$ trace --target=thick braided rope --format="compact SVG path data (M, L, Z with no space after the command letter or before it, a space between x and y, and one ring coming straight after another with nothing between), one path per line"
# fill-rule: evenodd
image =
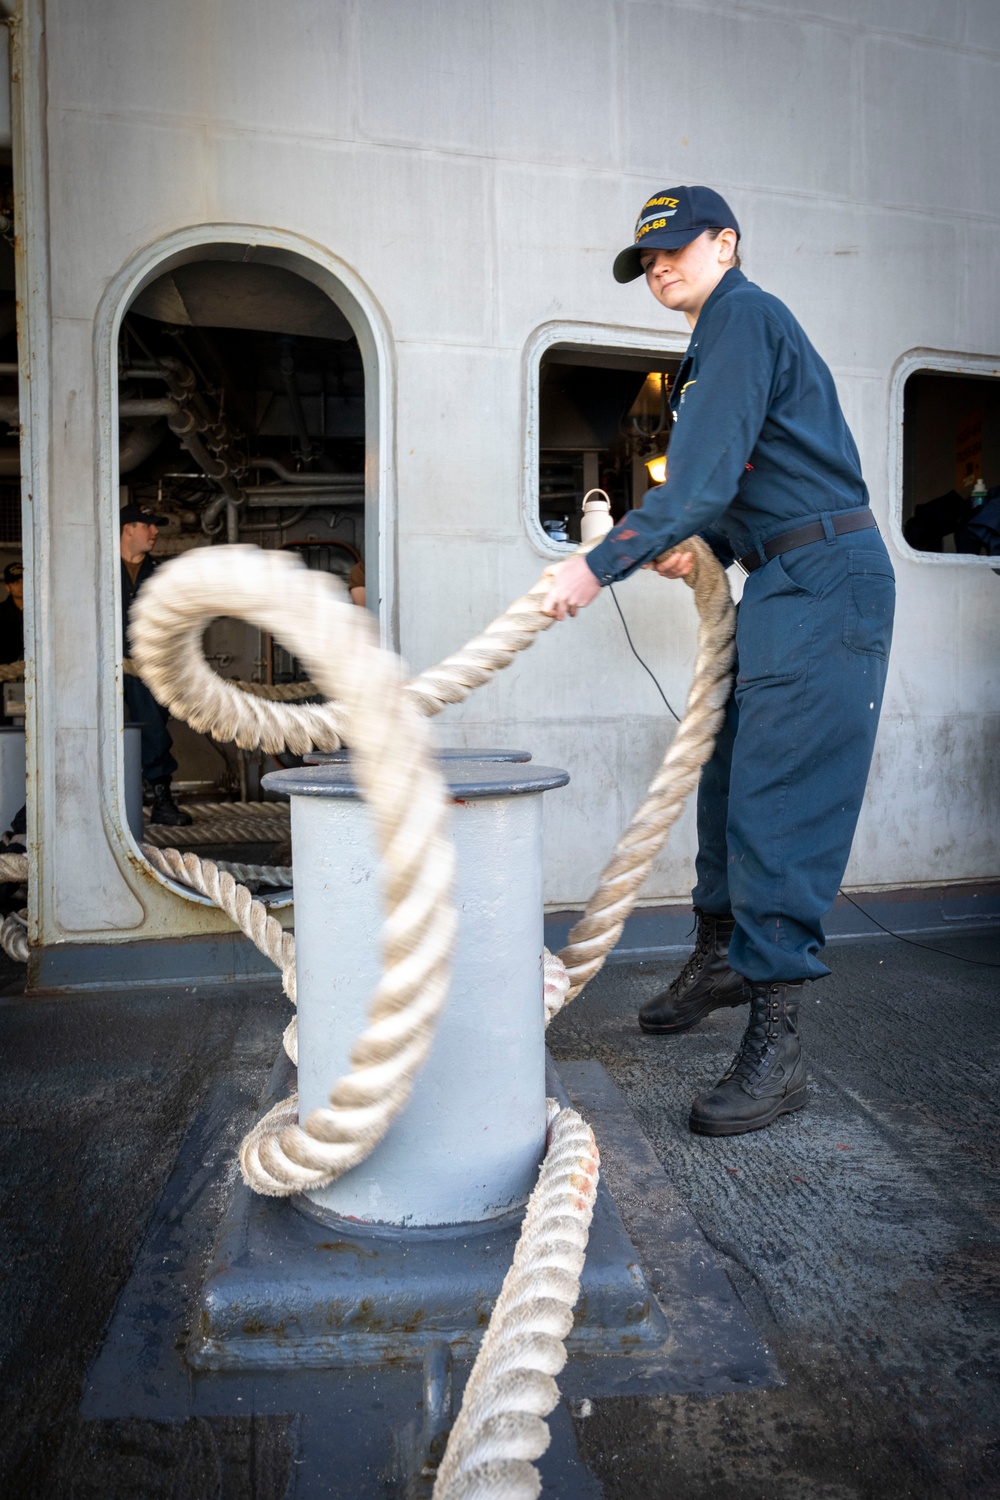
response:
M0 665L0 683L16 681L22 679L25 675L25 662L23 660Z
M26 911L8 913L0 926L0 947L14 962L27 963L29 955L27 932ZM29 872L28 856L22 853L0 853L0 881L24 883L28 878Z
M28 855L22 853L0 853L0 882L6 882L15 881L22 882L27 880L29 875Z
M571 980L564 1003L574 999L602 966L607 955L616 944L641 887L712 751L724 718L735 652L735 612L726 576L707 546L695 537L674 550L693 551L696 565L685 580L694 591L699 620L697 657L683 718L647 793L617 845L580 920L571 929L566 947L559 954Z
M241 679L231 679L232 685L251 696L271 701L294 702L315 697L322 697L321 689L315 684L309 681L283 684L273 684L249 682Z
M184 629L185 616L161 610L158 618L163 627L159 635L147 633L140 650L132 632L133 655L125 675L140 675L151 689L154 679L159 685L153 695L192 728L221 742L234 741L240 748L252 749L258 746L271 753L287 749L299 755L315 748L334 750L340 748L344 710L333 703L288 705L246 690L247 685L223 679L209 667L202 649L203 631L212 619L229 612L218 589L215 607L198 610L197 618ZM218 576L219 590L226 590L226 564L219 559L237 549L210 548L179 554L165 571L174 577L180 564L204 550ZM134 618L139 619L149 587L147 583L133 609ZM261 612L276 613L276 600L261 601ZM228 586L231 590L237 576L230 569ZM313 693L322 692L322 686L309 683ZM243 554L260 549L241 547Z
M560 1399L555 1380L566 1361L564 1341L572 1326L597 1188L599 1157L593 1133L575 1110L560 1110L551 1124L549 1145L536 1187L528 1203L519 1241L476 1360L434 1485L433 1500L479 1500L479 1496L508 1500L533 1500L540 1492L540 1480L532 1462L546 1451L550 1438L545 1418Z
M244 843L265 842L288 838L289 810L287 803L197 805L192 803L184 805L195 821L187 827L149 823L144 831L147 841L158 846L209 844L237 842Z
M286 554L247 547L193 550L150 578L132 612L131 629L134 657L146 682L161 703L175 690L178 657L192 670L191 654L210 620L221 613L259 625L283 639L350 723L355 771L362 794L371 807L380 855L385 907L382 978L370 1003L368 1024L351 1051L351 1071L334 1083L327 1108L315 1110L303 1124L292 1123L292 1100L267 1131L258 1126L243 1142L240 1164L248 1184L265 1195L282 1196L325 1185L368 1156L407 1100L431 1042L438 1013L445 998L456 920L451 898L455 856L447 833L448 799L423 720L402 692L399 661L378 646L370 615L354 606L334 579L310 571ZM198 676L214 677L201 656ZM304 721L314 710L299 708Z
M0 927L0 945L8 956L17 963L28 963L29 947L27 933L27 911L8 913Z
M309 681L283 684L257 683L242 679L220 679L227 682L229 686L249 696L276 701L287 701L292 702L322 696L321 691L317 685ZM129 658L123 658L122 666L124 675L140 677L140 672L134 661ZM9 680L2 675L7 669L0 667L0 681ZM22 671L17 675L23 675L23 663L17 663Z
M209 606L190 622L162 615L162 634L149 635L128 666L139 672L162 704L192 727L221 741L232 740L246 750L260 746L271 753L287 748L295 753L339 748L347 720L341 705L305 705L265 700L253 685L222 679L208 666L201 645L204 629L212 619L229 612L220 593L214 606ZM555 623L540 610L549 586L548 573L465 647L404 686L425 716L434 716L449 704L460 703ZM221 558L237 548L202 549L217 569ZM179 562L194 553L181 554L168 568L172 577ZM137 617L149 589L147 584L135 607ZM311 681L308 686L319 693L323 684Z

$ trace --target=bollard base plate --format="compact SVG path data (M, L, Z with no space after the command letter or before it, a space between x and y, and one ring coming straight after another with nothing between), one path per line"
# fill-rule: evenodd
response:
M438 1256L435 1267L422 1260L430 1242L398 1257L382 1285L395 1296L396 1327L378 1326L387 1311L371 1274L373 1239L342 1240L286 1203L252 1198L238 1182L235 1157L240 1136L260 1111L232 1080L220 1080L196 1114L87 1380L80 1414L87 1420L147 1418L163 1421L274 1412L302 1412L309 1453L335 1445L337 1465L347 1462L339 1434L349 1425L357 1437L339 1493L363 1500L386 1493L374 1477L397 1429L419 1411L422 1360L433 1344L448 1344L455 1362L456 1403L493 1300L508 1266L517 1230L511 1223L467 1238L474 1253L463 1261ZM594 1129L602 1155L602 1183L576 1320L559 1384L564 1401L550 1420L554 1441L542 1469L568 1465L575 1477L564 1493L591 1497L575 1453L568 1403L592 1398L689 1392L711 1395L771 1387L783 1381L716 1255L674 1189L616 1086L600 1063L563 1063L548 1089L581 1110ZM300 1257L304 1244L313 1245L312 1261L347 1268L326 1284L325 1305L311 1268ZM454 1272L462 1278L467 1307L448 1284ZM444 1339L428 1325L452 1320ZM456 1257L466 1242L456 1238L451 1251Z
M321 1211L308 1201L261 1198L239 1181L235 1184L204 1285L187 1361L199 1370L373 1365L383 1363L421 1364L429 1342L444 1341L457 1359L473 1358L513 1256L524 1213L509 1214L500 1220L417 1231L368 1225ZM628 1356L661 1349L670 1337L670 1326L645 1276L607 1184L602 1177L594 1212L575 1323L566 1345L569 1355ZM282 1054L272 1074L269 1095L281 1098L293 1086L289 1064ZM569 1102L550 1064L548 1090Z

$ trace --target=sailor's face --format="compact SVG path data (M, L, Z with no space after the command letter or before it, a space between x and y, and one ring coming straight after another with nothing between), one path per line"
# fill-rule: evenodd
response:
M713 240L707 231L679 249L651 249L641 252L640 259L649 288L658 301L668 309L696 315L724 273L724 261L731 257L732 248L723 236Z
M158 535L158 527L154 524L142 522L132 523L132 538L136 551L150 552L155 545Z
M726 229L714 239L706 228L695 240L690 240L677 251L643 251L639 258L649 289L660 304L674 312L684 312L690 321L695 319L731 265L736 246L736 236L731 229Z

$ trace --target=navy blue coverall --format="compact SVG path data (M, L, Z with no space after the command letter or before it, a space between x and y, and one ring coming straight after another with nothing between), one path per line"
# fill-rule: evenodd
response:
M786 306L732 268L714 289L700 314L670 399L674 414L666 483L646 493L641 510L629 512L586 558L601 585L617 581L688 536L701 533L724 565L753 552L765 563L748 575L737 618L737 673L722 732L699 783L696 906L709 914L736 917L729 963L753 981L795 981L830 973L817 955L824 943L822 922L843 878L869 771L887 671L895 597L893 566L876 528L835 536L831 516L869 506L857 449L841 410L831 374ZM823 524L824 539L764 561L763 544L813 520Z
M167 729L169 711L157 702L151 691L140 678L125 674L123 685L124 697L130 721L141 725L141 757L143 778L150 782L169 779L177 768L177 762L172 753L172 739ZM158 565L148 554L143 558L134 583L125 562L121 560L121 594L123 654L129 657L128 617L135 597L145 580L151 576Z

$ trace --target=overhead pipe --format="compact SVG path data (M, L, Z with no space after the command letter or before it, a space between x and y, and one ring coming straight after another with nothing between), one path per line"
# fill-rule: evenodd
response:
M275 523L268 522L247 524L243 523L240 527L240 535L263 533L272 533L276 528L281 535L303 519L313 507L305 505L291 515L282 517Z
M165 436L162 418L177 410L176 403L168 398L162 400L146 402L122 402L120 414L124 420L138 419L142 425L134 427L119 438L119 472L126 475L155 451ZM19 426L19 401L17 396L2 396L0 400L0 422L12 427ZM20 450L6 451L0 448L0 477L9 477L20 473Z
M354 487L363 482L362 476L347 474L314 475L290 470L277 460L270 457L261 457L248 460L247 467L251 469L266 469L276 474L286 483L303 485L318 488Z
M248 506L253 510L276 506L302 505L305 500L311 500L312 504L326 504L340 507L364 505L364 487L359 486L353 491L332 492L328 489L320 488L311 491L303 487L263 486L248 489L245 493Z
M123 420L131 420L173 416L181 410L178 403L173 397L163 397L159 398L125 398L119 402L119 417Z
M166 427L162 420L151 422L143 422L133 427L120 437L119 446L119 473L123 475L129 473L137 467L159 447L166 435Z

